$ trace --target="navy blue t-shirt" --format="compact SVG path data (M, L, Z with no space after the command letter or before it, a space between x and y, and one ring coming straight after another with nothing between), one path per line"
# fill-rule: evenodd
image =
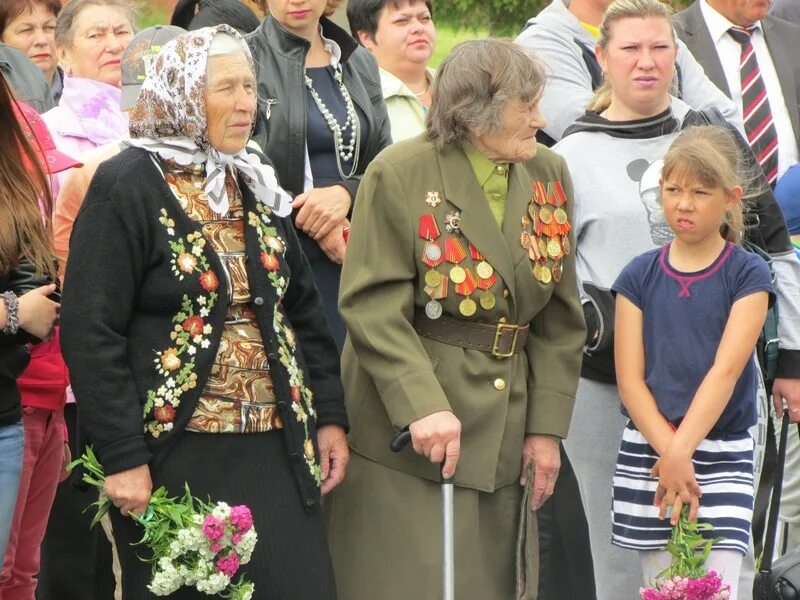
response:
M732 306L738 299L759 291L769 291L770 303L775 300L768 265L762 258L728 242L721 254L709 267L694 273L679 272L668 263L669 244L640 255L625 267L612 287L612 291L623 295L643 311L643 336L645 352L645 381L655 398L658 408L667 420L676 423L684 417L698 388L713 364ZM738 380L730 400L713 431L737 432L745 430L757 422L757 365L750 359Z

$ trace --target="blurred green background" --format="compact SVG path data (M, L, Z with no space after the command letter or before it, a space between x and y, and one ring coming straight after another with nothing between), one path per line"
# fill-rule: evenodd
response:
M433 10L438 36L437 48L430 65L435 68L458 42L490 36L515 37L529 17L534 16L548 2L523 0L433 0ZM141 27L168 23L176 0L147 0L139 22ZM345 12L346 2L343 2L333 19L347 28Z

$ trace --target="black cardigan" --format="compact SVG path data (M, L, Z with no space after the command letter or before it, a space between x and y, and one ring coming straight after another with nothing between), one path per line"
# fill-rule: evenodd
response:
M220 259L201 234L201 225L191 219L179 205L147 151L129 147L98 168L73 228L61 316L61 340L83 426L108 475L148 463L158 465L182 434L209 375L218 348L230 293ZM316 426L334 424L347 428L337 351L322 312L320 299L291 221L274 215L242 184L248 274L253 310L265 344L291 465L305 506L312 509L318 499L319 473Z

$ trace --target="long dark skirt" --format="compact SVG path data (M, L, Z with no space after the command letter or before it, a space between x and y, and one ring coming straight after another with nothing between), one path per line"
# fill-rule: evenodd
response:
M320 510L305 512L290 469L282 431L258 434L211 434L185 433L162 465L152 473L154 489L164 484L171 495L181 496L184 482L188 482L193 495L234 505L244 503L252 509L258 540L251 562L241 568L248 579L255 584L255 600L336 600L333 571ZM122 517L118 510L112 508L111 515L114 534L120 555L125 600L139 600L155 598L146 588L151 576L151 566L137 559L136 550L129 545L141 538L141 527L130 518ZM206 600L210 596L185 588L168 597L177 600Z

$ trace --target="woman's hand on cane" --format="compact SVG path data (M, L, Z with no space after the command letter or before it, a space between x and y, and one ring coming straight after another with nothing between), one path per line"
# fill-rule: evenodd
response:
M460 454L460 444L461 424L458 418L450 411L440 411L426 416L414 422L409 425L414 451L418 454L426 456L432 462L438 464L444 462L442 469L442 477L448 479L453 477Z

